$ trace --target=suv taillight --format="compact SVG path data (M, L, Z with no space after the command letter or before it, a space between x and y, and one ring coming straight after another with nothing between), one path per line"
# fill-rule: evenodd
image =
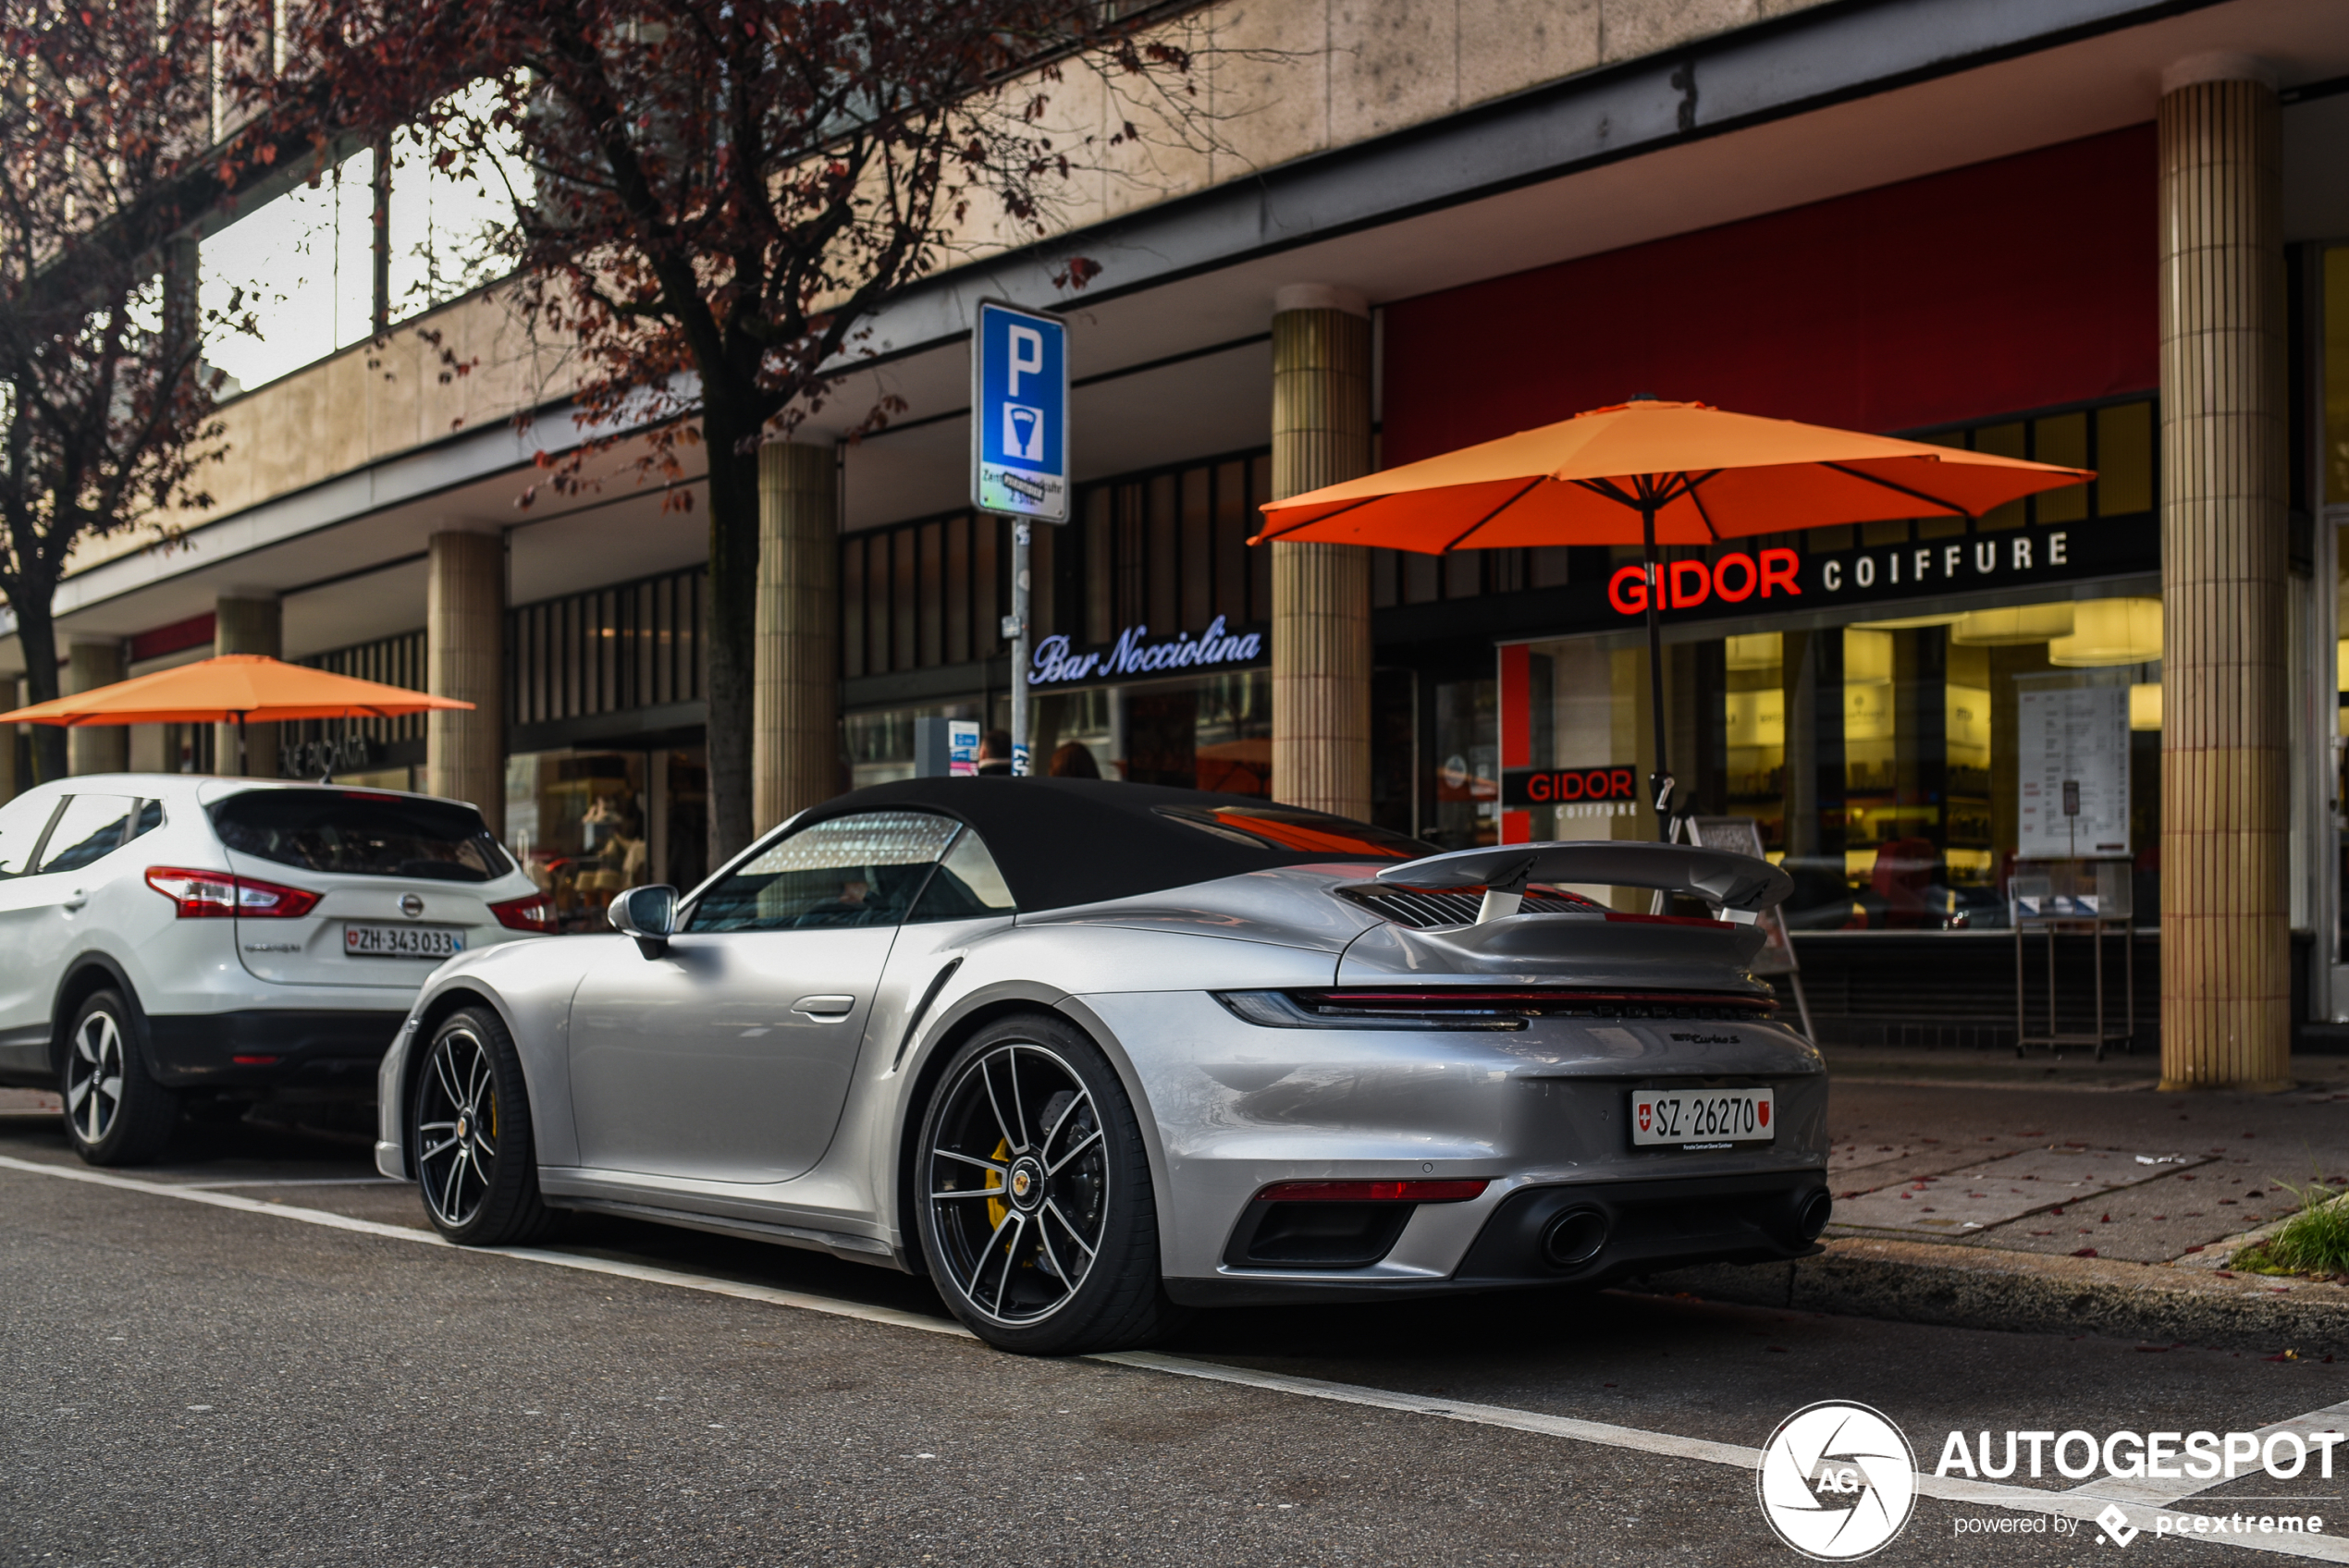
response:
M503 927L536 934L552 934L556 931L555 910L551 896L544 892L535 892L525 897L489 905L489 910Z
M151 866L144 875L148 885L175 903L177 918L296 918L309 913L319 901L320 894L214 871Z

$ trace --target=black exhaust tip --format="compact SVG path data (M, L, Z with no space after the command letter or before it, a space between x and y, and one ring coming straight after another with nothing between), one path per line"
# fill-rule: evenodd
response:
M1833 1200L1826 1189L1817 1189L1802 1203L1798 1220L1798 1231L1801 1240L1805 1243L1815 1242L1831 1219Z
M1568 1269L1586 1264L1598 1256L1607 1241L1608 1226L1605 1217L1595 1208L1575 1207L1557 1215L1543 1231L1541 1243L1543 1256L1555 1266Z

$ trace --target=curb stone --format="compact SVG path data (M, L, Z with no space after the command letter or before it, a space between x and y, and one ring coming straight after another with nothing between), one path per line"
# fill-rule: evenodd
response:
M1690 1293L1709 1301L1945 1326L2018 1332L2085 1332L2147 1342L2272 1353L2290 1347L2305 1356L2349 1350L2349 1289L2329 1283L2245 1275L2221 1279L2208 1270L1914 1242L1848 1237L1828 1242L1821 1254L1787 1264L1704 1266L1650 1276L1623 1287L1654 1294Z

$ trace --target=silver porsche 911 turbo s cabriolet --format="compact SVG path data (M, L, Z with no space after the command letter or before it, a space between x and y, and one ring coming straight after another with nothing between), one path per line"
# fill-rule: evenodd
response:
M1191 1307L1606 1281L1689 1262L1778 1260L1810 1253L1827 1219L1825 1068L1746 968L1763 939L1755 916L1787 893L1787 876L1764 862L1713 850L1604 840L1445 852L1349 820L1225 795L1086 779L916 779L861 790L799 815L690 892L636 888L610 906L615 936L547 938L468 952L434 973L381 1068L379 1168L419 1183L432 1223L458 1243L512 1244L545 1233L558 1209L596 1210L782 1243L928 1275L971 1329L1002 1349L1050 1354L1146 1343ZM1659 889L1675 915L1610 909L1607 888Z

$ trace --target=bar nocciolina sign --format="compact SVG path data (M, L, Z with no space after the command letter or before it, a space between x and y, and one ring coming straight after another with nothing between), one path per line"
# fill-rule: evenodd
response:
M2061 528L2042 527L1811 555L1782 547L1727 550L1715 559L1687 558L1665 561L1658 608L1669 619L1696 619L1873 602L2159 570L2159 532L2150 518ZM1577 628L1638 620L1645 615L1648 587L1642 565L1617 568L1605 581L1569 585L1562 591L1575 605Z
M1027 679L1031 687L1066 687L1115 680L1236 669L1264 664L1268 655L1268 636L1261 626L1230 627L1219 614L1204 631L1152 637L1146 625L1128 626L1111 643L1076 647L1064 633L1045 637L1037 643Z

